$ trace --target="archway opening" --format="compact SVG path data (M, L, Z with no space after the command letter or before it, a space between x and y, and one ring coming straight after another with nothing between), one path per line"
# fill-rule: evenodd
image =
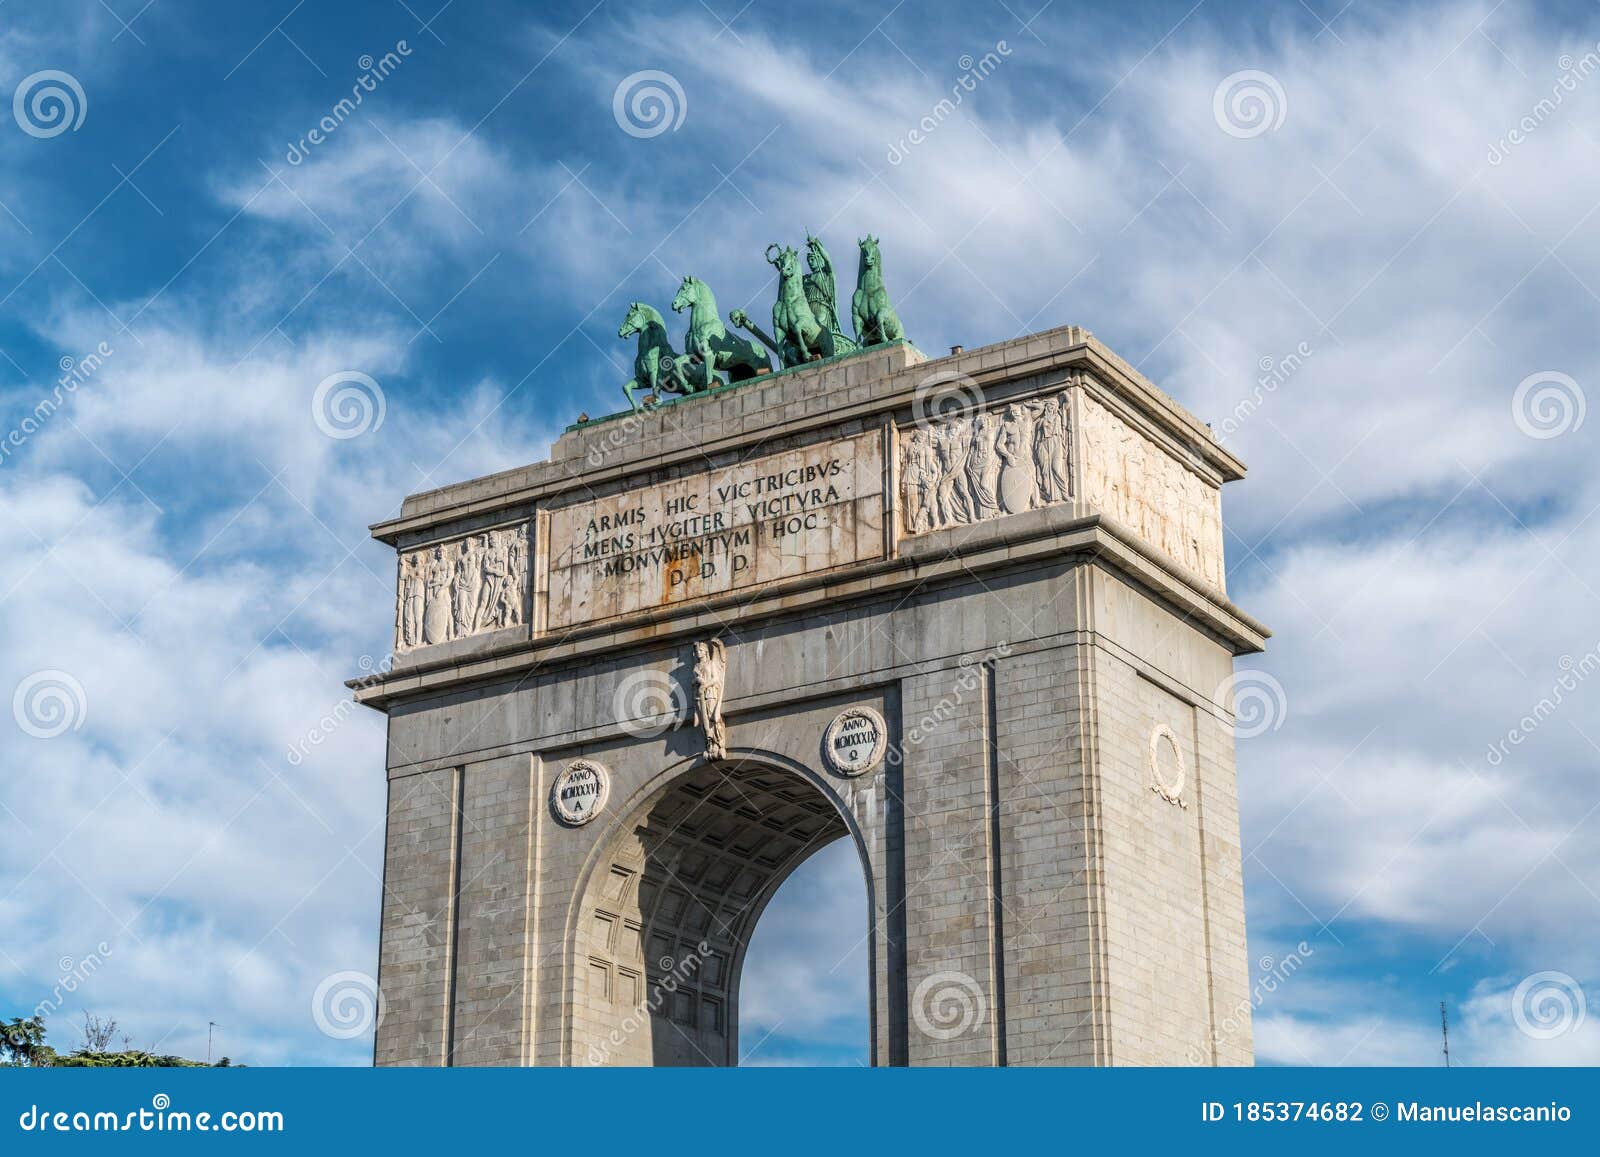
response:
M812 855L783 882L757 923L746 957L740 985L740 1018L739 1063L743 1066L862 1066L870 1063L870 967L866 885L859 856L850 840L837 840Z
M569 1060L578 1065L724 1066L740 1063L741 989L747 955L758 920L782 884L803 863L850 833L842 815L821 788L797 772L743 758L687 770L634 810L610 841L591 873L580 907L574 947ZM865 901L854 924L860 938L868 937ZM842 842L862 874L854 838Z

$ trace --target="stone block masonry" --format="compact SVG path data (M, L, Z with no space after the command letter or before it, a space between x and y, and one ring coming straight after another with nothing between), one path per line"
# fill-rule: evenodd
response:
M821 846L843 838L858 851L869 899L859 930L870 961L870 1055L876 1065L1249 1064L1248 982L1229 680L1234 656L1262 648L1267 632L1226 597L1219 493L1244 468L1197 421L1086 332L1068 327L929 362L903 342L630 416L571 427L545 462L415 496L373 533L397 549L396 666L355 693L389 717L389 792L376 1063L387 1065L728 1065L757 1043L739 1029L740 976L753 929L781 882ZM585 808L557 807L561 784L581 783ZM958 411L927 405L937 391L962 399Z

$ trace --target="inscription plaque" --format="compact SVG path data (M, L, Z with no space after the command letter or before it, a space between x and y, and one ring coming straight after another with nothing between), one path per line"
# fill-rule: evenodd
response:
M568 764L555 778L551 791L551 803L558 817L567 824L576 826L586 823L603 809L609 796L609 773L603 765L589 759L577 759Z
M549 517L548 625L550 630L677 603L879 558L883 553L883 463L881 434L869 433L759 458L551 510Z
M858 777L880 764L887 750L888 730L884 717L871 707L852 707L840 712L831 722L824 735L824 752L829 765L839 774Z

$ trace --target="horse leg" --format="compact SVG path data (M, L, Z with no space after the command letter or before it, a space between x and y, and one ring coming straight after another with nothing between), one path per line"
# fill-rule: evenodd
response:
M694 346L694 352L698 360L698 368L695 372L697 389L702 392L710 389L716 380L714 367L715 355L709 344L704 341L697 341Z
M640 384L636 378L630 378L622 387L630 405L632 412L636 413L640 412L641 407L634 397L634 391L640 387Z
M689 353L682 355L663 355L661 374L662 378L661 390L679 396L686 396L694 392L694 385L686 370L691 360Z
M703 382L705 366L703 352L698 344L686 343L686 353L687 359L684 376L689 393L699 392L705 388Z

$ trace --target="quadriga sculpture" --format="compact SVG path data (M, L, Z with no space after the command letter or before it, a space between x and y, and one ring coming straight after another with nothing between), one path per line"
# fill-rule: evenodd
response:
M704 390L721 383L716 371L726 371L734 383L771 371L770 360L756 342L729 333L720 318L715 298L707 284L691 276L685 276L671 304L675 312L690 311L689 327L685 337L685 357L678 362L681 377L691 390Z
M637 413L642 407L635 392L643 392L659 397L664 393L685 393L689 390L678 378L678 355L673 351L662 316L652 306L636 301L630 303L625 319L618 331L619 340L637 334L638 339L633 378L622 385L632 410Z
M817 360L855 352L860 348L905 340L905 331L886 293L878 238L869 235L859 239L860 259L851 313L855 339L843 332L838 313L838 291L833 263L820 238L807 234L805 273L795 249L778 243L769 245L764 256L778 271L779 281L770 334L753 322L742 308L731 311L729 320L760 343L729 332L718 315L715 297L704 281L685 276L672 303L673 311L690 313L683 355L673 351L661 314L642 302L632 302L618 338L639 335L633 376L623 387L634 412L642 408L640 396L688 395L721 385L720 372L738 383L773 369L763 347L772 351L783 369L798 367Z
M905 333L897 314L892 307L883 281L881 255L877 238L870 235L859 239L860 255L857 286L852 301L852 318L858 344L867 346L903 340Z
M808 302L799 268L798 254L792 247L781 247L776 242L766 249L766 258L779 272L778 298L773 307L773 328L783 366L787 368L834 355L835 349L832 332L817 319Z

